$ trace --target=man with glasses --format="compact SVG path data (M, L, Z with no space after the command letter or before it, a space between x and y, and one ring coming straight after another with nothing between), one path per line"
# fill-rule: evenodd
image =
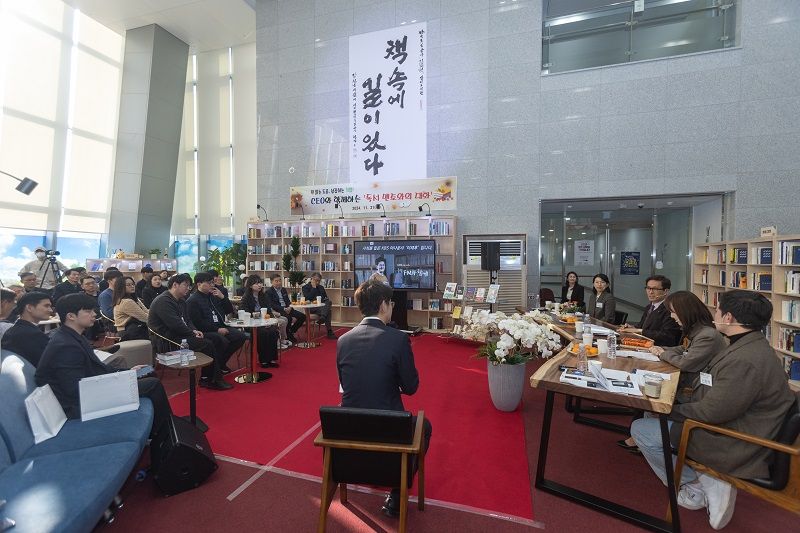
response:
M20 276L20 281L23 287L23 294L27 294L33 292L43 292L47 293L48 291L44 289L39 288L38 278L36 274L32 272L23 272Z
M413 395L419 387L419 376L415 365L410 339L405 333L387 325L391 319L394 303L391 299L393 290L379 280L369 280L359 286L354 296L359 309L364 317L358 325L337 340L337 369L343 393L342 407L406 411L400 394ZM393 488L383 504L382 513L392 517L399 516L400 488ZM426 417L424 421L424 450L427 451L431 434L431 425Z
M91 297L92 297L96 302L100 293L96 279L92 276L88 275L84 275L80 281L80 286L83 293ZM93 327L87 329L84 333L90 340L98 340L104 331L104 327L101 320L99 320L99 303L95 309L98 318Z
M655 344L661 346L676 346L680 344L682 333L681 327L671 318L670 312L663 303L671 287L671 281L663 275L655 275L647 278L645 286L646 295L649 300L649 304L637 326L626 324L620 328L620 331L640 334L654 340Z

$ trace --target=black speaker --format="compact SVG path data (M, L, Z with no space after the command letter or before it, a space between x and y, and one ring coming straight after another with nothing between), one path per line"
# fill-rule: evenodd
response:
M152 441L150 445L151 453L151 469L157 486L167 495L173 495L195 488L205 481L218 467L214 456L208 441L202 432L188 421L176 416L171 416Z
M495 271L500 270L500 242L481 242L481 270L490 271Z

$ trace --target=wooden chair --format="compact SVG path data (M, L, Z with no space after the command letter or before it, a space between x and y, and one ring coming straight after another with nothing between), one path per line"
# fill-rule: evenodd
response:
M415 465L418 473L418 510L424 511L424 453L423 434L424 412L418 411L416 423L412 428L412 416L410 412L336 407L320 407L321 429L313 444L324 448L322 494L318 527L318 533L325 533L328 510L338 487L342 504L347 502L347 483L374 485L386 487L400 487L400 503L399 532L403 533L406 529L408 502L408 490L413 481Z
M769 440L690 419L685 421L682 431L675 471L676 488L678 486L684 464L688 464L696 471L722 480L757 497L800 515L800 395L797 400L789 411L775 440ZM701 429L730 437L774 450L769 477L764 479L753 479L745 480L721 473L686 457L691 431Z

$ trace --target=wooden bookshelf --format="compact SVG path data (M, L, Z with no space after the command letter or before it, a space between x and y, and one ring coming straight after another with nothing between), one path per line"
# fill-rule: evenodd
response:
M700 244L694 246L692 273L692 290L714 313L719 294L728 290L746 290L758 292L769 298L773 306L773 317L766 333L779 359L786 367L791 361L800 360L800 351L794 351L794 345L789 350L786 344L789 334L797 331L800 336L800 235L778 235L773 238L762 238ZM789 380L792 390L800 391L800 381Z
M284 286L291 292L288 286L288 273L282 269L282 255L288 251L293 236L299 236L302 251L297 259L297 266L308 276L316 270L324 277L322 283L332 302L332 324L344 326L354 326L363 318L354 303L355 273L354 242L362 240L420 240L431 239L436 241L436 291L408 291L408 301L420 308L407 310L408 326L418 326L431 331L451 330L453 326L452 312L430 308L431 300L437 300L443 309L442 291L446 283L456 281L456 217L437 216L423 217L385 217L354 219L283 220L248 224L248 254L246 264L248 274L258 274L266 279L278 272L284 277ZM442 328L431 328L431 318L441 318Z

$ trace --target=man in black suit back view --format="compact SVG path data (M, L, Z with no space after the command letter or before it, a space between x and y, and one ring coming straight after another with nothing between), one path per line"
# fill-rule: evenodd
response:
M362 322L337 340L337 370L343 391L342 406L349 407L405 411L400 394L412 395L418 390L419 378L415 365L409 337L399 330L386 325L391 319L393 304L391 300L392 289L379 281L373 280L362 284L355 292L355 299L363 317ZM386 515L399 516L399 488L394 488L387 497L382 510ZM427 417L424 421L424 450L428 449L432 427Z

